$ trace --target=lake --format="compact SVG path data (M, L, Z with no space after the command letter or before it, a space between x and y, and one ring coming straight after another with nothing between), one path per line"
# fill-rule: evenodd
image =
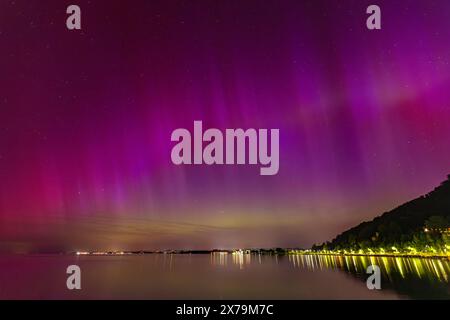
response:
M159 254L108 256L28 255L0 256L0 299L7 299L405 299L450 298L450 259L403 258L385 257L293 255L286 256L247 254L233 254L215 253L213 254ZM66 268L73 264L80 266L82 274L82 289L70 291L66 287ZM382 273L381 290L367 290L365 269L371 264L379 265Z

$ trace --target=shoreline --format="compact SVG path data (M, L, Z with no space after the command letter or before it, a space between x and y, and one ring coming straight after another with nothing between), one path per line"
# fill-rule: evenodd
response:
M274 250L266 249L231 250L216 250L179 250L157 251L144 251L94 252L40 253L0 253L0 256L16 255L19 256L89 256L97 257L102 256L108 257L129 256L162 255L209 255L213 254L234 255L266 255L289 256L303 255L304 256L319 256L352 257L375 257L398 258L411 258L434 259L450 259L450 254L413 253L348 253L326 252L317 252L305 250L293 249Z

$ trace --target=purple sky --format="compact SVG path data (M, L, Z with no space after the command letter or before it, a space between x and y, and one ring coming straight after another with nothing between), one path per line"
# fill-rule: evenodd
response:
M346 228L433 189L450 173L450 1L316 1L285 0L151 1L104 1L2 0L0 10L0 251L127 249L306 246L332 238ZM280 170L276 176L260 176L258 166L174 166L170 159L172 131L179 128L193 129L193 120L202 120L204 128L280 128ZM82 11L82 31L67 31L65 10L69 4L78 4ZM382 30L367 31L365 9L375 2L382 9Z

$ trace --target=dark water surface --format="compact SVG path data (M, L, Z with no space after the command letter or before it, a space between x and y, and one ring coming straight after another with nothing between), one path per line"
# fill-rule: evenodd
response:
M28 255L0 256L0 299L7 299L367 299L450 298L450 261L446 259L394 258L387 257L333 256L320 256L298 255L286 256L243 254L223 254L215 253L186 255L158 254L111 256ZM377 264L382 272L382 290L367 290L365 269L371 264ZM82 289L71 291L66 288L66 268L73 264L80 266L82 273Z

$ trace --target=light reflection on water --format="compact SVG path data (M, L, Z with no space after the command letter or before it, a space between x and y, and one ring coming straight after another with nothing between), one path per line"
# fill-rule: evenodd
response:
M443 259L400 258L375 256L289 255L212 253L214 254L155 254L120 256L97 256L45 255L0 256L0 299L373 299L428 298L450 299L450 261ZM66 289L66 267L73 264L79 265L82 270L82 290L77 293ZM368 290L365 282L368 276L365 271L370 264L378 264L382 273L382 290Z
M401 257L388 257L366 256L352 256L314 255L290 255L289 259L294 266L305 268L310 270L327 268L338 269L357 274L364 273L369 265L375 265L379 266L382 272L386 277L391 278L396 274L400 275L403 279L409 276L415 276L419 278L427 278L434 280L445 282L449 282L450 266L450 261L442 259L409 258Z
M340 271L365 281L369 275L366 272L368 266L375 265L379 267L382 275L383 288L393 290L398 293L413 298L429 298L450 299L450 284L449 280L450 270L450 259L441 258L439 259L404 257L372 256L366 256L350 255L346 256L334 255L312 255L294 254L286 256L292 267L313 272L316 271L325 271L329 270ZM253 263L265 264L268 258L278 264L278 259L285 257L275 255L271 256L255 254L233 253L234 254L220 253L215 253L211 255L211 264L219 266L226 266L230 263L237 266L241 269L248 267Z
M299 255L288 255L289 262L295 267L311 270L337 269L357 274L364 274L370 264L379 266L383 274L389 278L396 274L404 278L411 275L421 278L427 278L444 282L449 282L450 266L450 259L437 259L415 258L398 257L362 256L312 255ZM230 253L225 252L211 253L211 265L227 266L229 262L238 266L242 269L254 262L263 263L263 259L268 256L258 254ZM278 260L278 256L274 254L271 258Z

